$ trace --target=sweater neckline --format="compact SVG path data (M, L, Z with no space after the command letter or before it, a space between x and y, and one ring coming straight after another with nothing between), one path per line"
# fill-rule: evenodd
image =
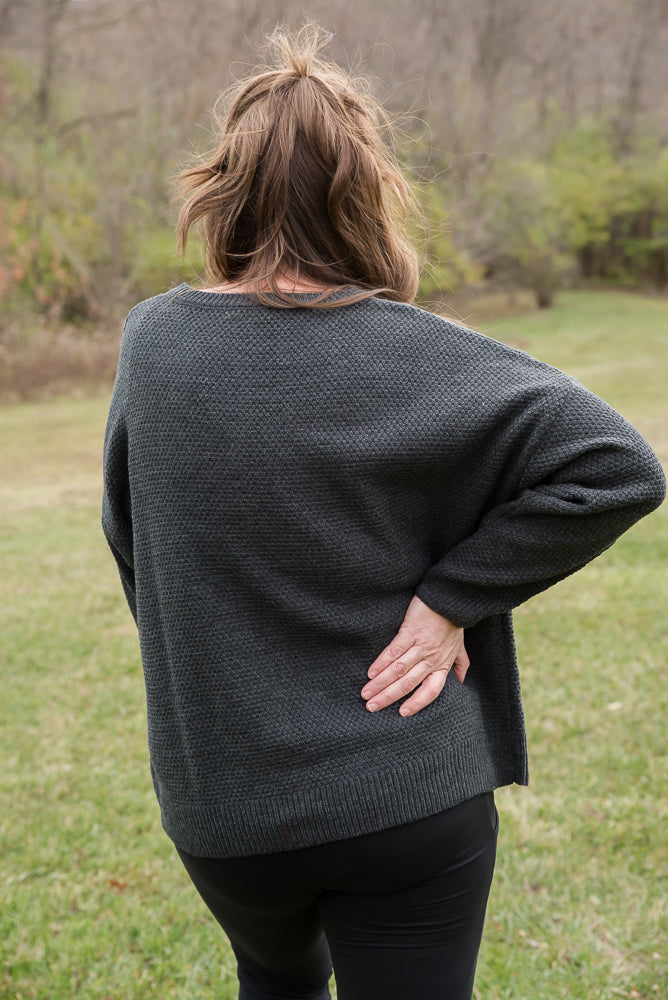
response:
M264 303L257 301L252 295L242 292L214 292L196 288L185 282L173 289L174 297L185 298L190 302L196 302L217 307L228 305L237 307L244 306L259 308L267 308ZM308 302L318 298L322 292L297 292L290 295L296 302ZM361 290L355 286L349 285L341 290L333 293L328 297L334 299L345 298Z

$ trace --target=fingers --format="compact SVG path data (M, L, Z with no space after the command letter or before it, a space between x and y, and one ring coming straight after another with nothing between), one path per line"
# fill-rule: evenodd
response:
M393 661L364 686L361 693L363 699L367 700L367 709L371 712L381 710L398 701L415 691L415 695L409 699L401 706L400 713L405 716L412 715L424 708L438 697L444 687L448 674L451 669L459 682L463 683L470 664L469 658L462 646L450 665L447 660L436 666L431 659L426 659L424 651L417 643L404 653L400 659Z
M368 693L368 685L362 692L362 697L367 699L367 709L372 712L385 708L408 695L424 682L426 676L435 676L443 673L443 685L447 674L447 669L432 672L424 663L419 663L393 682L372 694ZM383 677L390 671L385 671Z
M458 652L454 649L450 654L439 652L437 658L432 651L430 655L420 644L416 643L397 659L378 671L369 682L365 684L361 692L361 697L369 702L373 699L374 705L378 708L385 707L407 694L423 681L428 674L446 672L453 668L457 679L463 683L469 664L468 656L463 648ZM376 710L367 704L371 711ZM382 699L376 697L382 693Z
M383 650L370 666L367 672L368 678L373 678L409 650L414 644L414 637L403 625L397 634L390 644Z
M419 646L415 645L406 650L398 659L391 660L385 667L374 671L372 678L362 689L362 698L370 698L404 678L411 670L424 660L424 652Z
M464 649L459 655L458 655L451 668L456 677L460 683L464 683L465 677L470 665L470 660Z
M411 697L400 706L399 713L403 716L409 716L415 714L433 702L440 694L446 682L448 670L441 670L436 672L429 674Z

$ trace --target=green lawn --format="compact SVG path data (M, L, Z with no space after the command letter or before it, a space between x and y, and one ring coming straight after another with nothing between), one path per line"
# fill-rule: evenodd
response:
M148 771L142 682L135 631L99 527L100 453L107 399L66 399L0 409L0 548L1 721L0 823L0 997L15 1000L231 1000L236 997L234 966L222 936L198 900L162 831ZM593 565L523 607L516 614L532 765L532 786L499 791L500 849L477 980L478 1000L665 998L668 994L668 806L666 800L667 623L664 575L668 557L668 527L663 509L639 524ZM564 293L553 310L480 324L484 331L571 371L638 425L664 459L668 459L664 401L668 350L668 302L628 294Z

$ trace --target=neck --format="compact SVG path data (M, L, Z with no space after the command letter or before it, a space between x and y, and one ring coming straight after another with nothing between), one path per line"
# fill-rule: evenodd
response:
M282 275L277 277L276 284L279 291L290 293L323 291L333 286L305 278L299 278L289 275ZM241 281L224 283L208 288L207 291L216 292L228 292L245 293L255 291L248 284ZM270 291L267 285L265 290Z

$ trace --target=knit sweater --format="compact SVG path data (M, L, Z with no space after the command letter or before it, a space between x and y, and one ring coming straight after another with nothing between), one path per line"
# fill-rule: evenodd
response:
M663 499L666 484L658 461L645 441L621 416L570 376L519 351L411 305L370 298L334 309L272 308L241 294L216 295L183 286L135 306L126 322L105 440L103 523L138 628L146 688L151 769L165 830L177 845L194 855L228 857L289 850L368 833L432 815L476 794L528 778L526 740L510 610L587 563ZM360 695L369 665L396 634L413 595L464 629L470 667L463 685L450 675L439 698L414 716L400 717L397 704L371 714Z

